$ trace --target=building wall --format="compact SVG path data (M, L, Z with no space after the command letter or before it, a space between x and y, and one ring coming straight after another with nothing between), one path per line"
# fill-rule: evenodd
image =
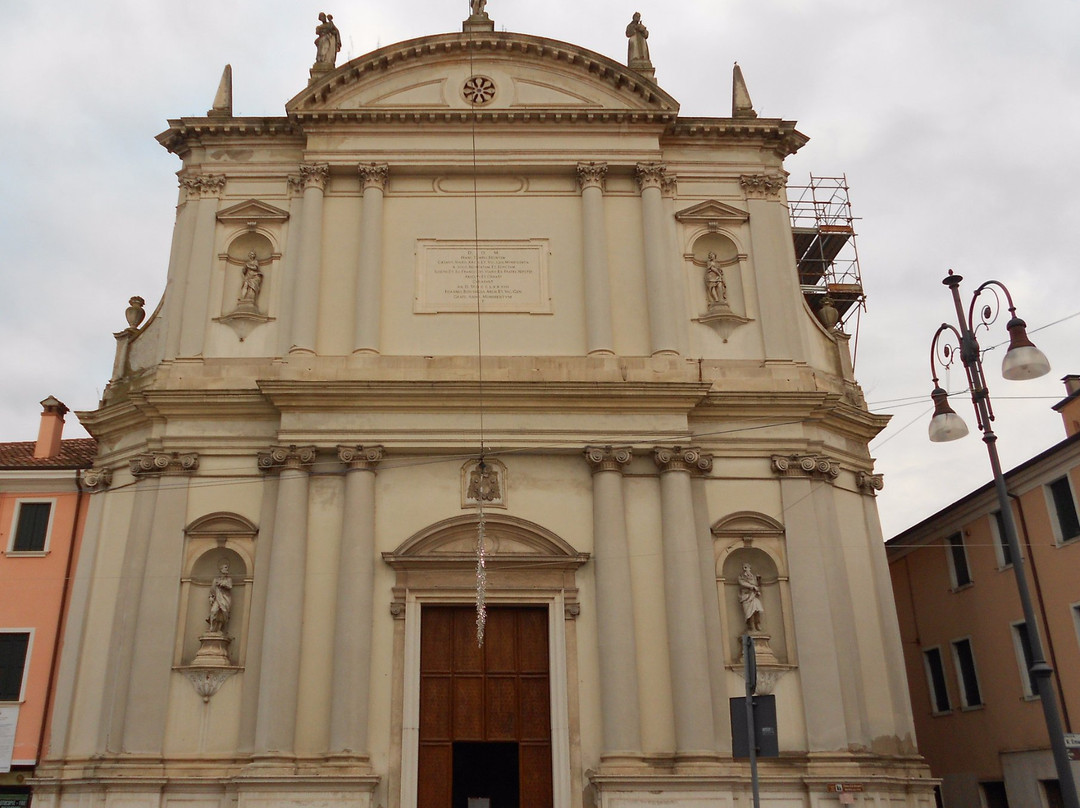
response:
M1030 764L1038 759L1044 778L1054 779L1042 707L1037 697L1026 695L1011 625L1024 621L1012 565L1002 566L993 514L997 509L996 495L989 489L961 501L889 542L890 571L898 610L919 745L935 776L944 778L943 792L961 801L975 799L979 782L1005 780L1012 805L1038 805ZM1059 543L1055 538L1046 484L1067 474L1073 481L1074 491L1080 469L1080 455L1073 441L1065 441L1043 456L1008 474L1009 488L1047 657L1053 667L1067 732L1074 732L1080 712L1080 684L1074 674L1080 661L1080 640L1072 608L1080 596L1076 573L1080 560L1080 546L1076 539ZM971 640L983 704L973 708L961 707L959 671L950 643L963 637ZM924 650L940 647L952 710L935 715L924 662ZM961 531L972 582L964 587L954 587L946 538Z

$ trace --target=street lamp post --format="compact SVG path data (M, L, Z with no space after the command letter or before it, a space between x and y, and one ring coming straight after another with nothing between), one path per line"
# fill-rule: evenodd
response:
M1044 354L1032 344L1026 333L1026 323L1016 315L1011 295L1004 285L994 280L984 282L975 292L965 316L958 287L963 278L950 271L942 283L950 288L960 330L945 322L938 329L931 343L930 360L934 389L931 395L935 408L929 429L929 440L936 442L956 440L967 434L968 428L949 405L946 391L939 385L935 357L947 368L954 362L957 351L965 370L978 425L989 455L1006 540L1010 551L1031 650L1030 678L1041 701L1063 801L1066 808L1080 808L1075 781L1072 775L1056 693L1051 682L1053 670L1046 662L1040 630L1036 620L1015 523L996 445L997 438L990 425L994 418L975 331L994 322L1000 310L999 289L1007 301L1010 319L1006 326L1011 341L1002 363L1002 376L1011 380L1037 378L1049 372L1050 366ZM988 290L993 294L993 305L986 302L978 311L978 322L975 317L979 295ZM957 346L949 344L951 338L955 339Z

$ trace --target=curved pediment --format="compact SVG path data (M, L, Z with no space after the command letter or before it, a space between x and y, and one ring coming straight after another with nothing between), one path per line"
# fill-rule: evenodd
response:
M588 554L580 553L557 535L537 524L510 515L485 513L485 545L488 564L495 567L542 563L547 568L562 566L574 569L587 561ZM474 513L444 520L420 531L405 541L393 553L383 553L384 559L392 566L432 565L443 566L463 563L468 566L475 564L478 517Z
M285 105L290 117L313 118L392 112L456 113L475 110L504 113L643 113L674 118L680 105L648 78L600 54L563 42L519 34L494 32L481 35L449 34L420 38L389 46L350 61L309 86Z

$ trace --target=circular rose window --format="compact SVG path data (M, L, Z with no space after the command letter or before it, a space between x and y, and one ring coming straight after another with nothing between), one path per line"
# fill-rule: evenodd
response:
M495 84L490 78L478 75L471 77L465 81L462 91L464 98L470 103L477 105L485 104L491 101L495 95Z

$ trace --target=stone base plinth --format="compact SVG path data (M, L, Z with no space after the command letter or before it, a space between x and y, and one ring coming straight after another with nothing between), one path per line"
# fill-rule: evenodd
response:
M231 666L228 651L232 638L227 636L220 632L209 632L199 637L200 647L193 660L190 664L191 667L198 667L219 668Z

